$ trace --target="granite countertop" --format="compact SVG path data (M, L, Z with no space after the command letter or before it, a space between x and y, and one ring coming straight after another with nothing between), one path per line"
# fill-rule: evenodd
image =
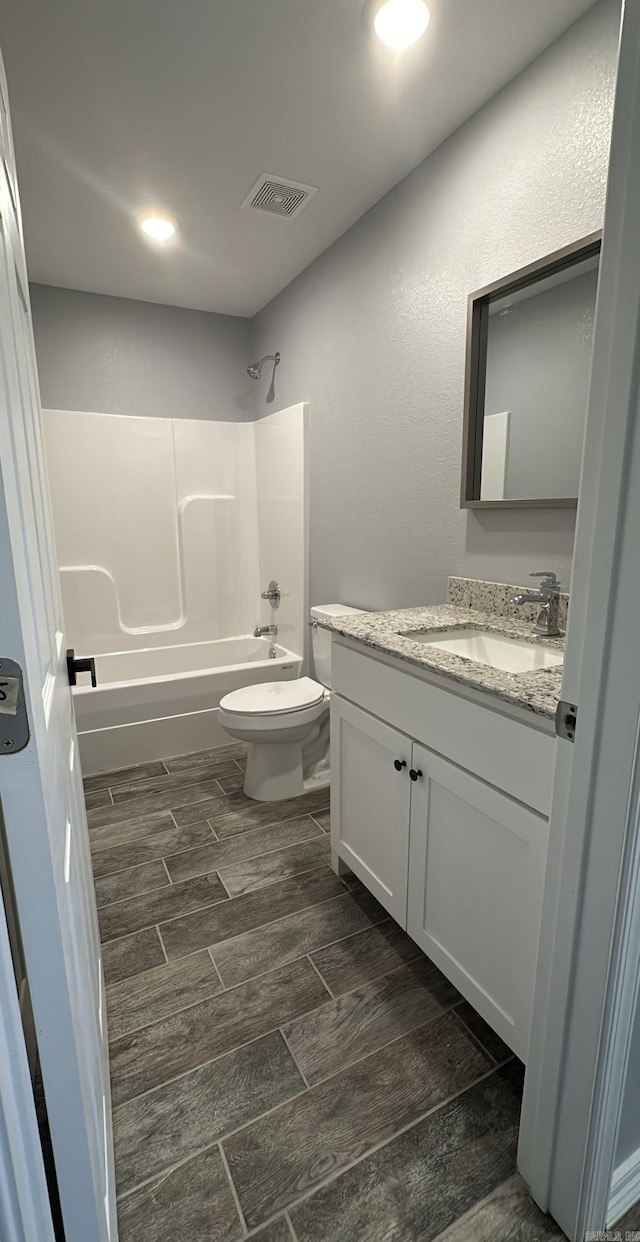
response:
M511 673L474 662L466 658L411 638L411 632L431 630L478 628L506 637L526 640L556 651L564 652L564 637L546 638L533 635L530 624L520 624L502 616L469 608L448 604L383 612L364 613L319 620L322 627L371 649L400 660L544 717L553 719L561 692L562 667L519 673Z

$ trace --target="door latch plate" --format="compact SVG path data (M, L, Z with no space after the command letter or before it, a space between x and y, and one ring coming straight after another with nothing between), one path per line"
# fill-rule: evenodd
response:
M560 738L568 741L574 744L577 724L577 716L578 710L577 705L561 700L558 704L556 711L555 723L556 735Z
M13 754L24 749L29 741L30 733L25 701L22 670L16 662L3 658L0 662L0 756Z

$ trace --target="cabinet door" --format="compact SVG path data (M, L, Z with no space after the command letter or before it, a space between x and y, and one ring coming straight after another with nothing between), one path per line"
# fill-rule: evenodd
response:
M331 752L332 796L331 827L332 850L345 862L400 924L406 928L407 902L407 882L411 783L408 775L411 757L411 742L402 734L333 694L331 702ZM405 764L399 771L396 762Z
M416 744L413 750L412 768L423 773L412 787L408 913L408 932L429 956L521 1059L526 1061L531 1020L547 846L548 820Z

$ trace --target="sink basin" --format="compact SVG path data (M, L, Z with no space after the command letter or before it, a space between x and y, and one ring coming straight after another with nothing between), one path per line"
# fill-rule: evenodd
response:
M563 664L564 654L523 639L515 639L476 629L465 630L425 631L402 635L413 640L447 651L475 662L511 673L521 673L557 667Z

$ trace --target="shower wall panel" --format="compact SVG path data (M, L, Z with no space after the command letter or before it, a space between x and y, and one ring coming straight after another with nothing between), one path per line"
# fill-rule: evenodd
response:
M206 641L250 633L258 622L277 621L288 649L303 655L306 624L307 502L304 454L306 406L297 405L254 424L128 416L48 410L43 412L59 566L69 640L80 654L99 654ZM270 577L276 577L283 587L283 606L275 616L259 598Z
M254 439L252 425L45 410L44 419L59 564L67 626L72 644L81 652L102 653L222 638L248 632L257 621L259 593Z
M276 622L279 630L279 640L289 649L305 656L308 636L308 475L305 451L307 440L307 404L298 404L260 419L255 424L258 520L260 533L259 544L260 577L263 584L276 577L281 589L281 606L273 612L267 603L262 604L263 623Z

